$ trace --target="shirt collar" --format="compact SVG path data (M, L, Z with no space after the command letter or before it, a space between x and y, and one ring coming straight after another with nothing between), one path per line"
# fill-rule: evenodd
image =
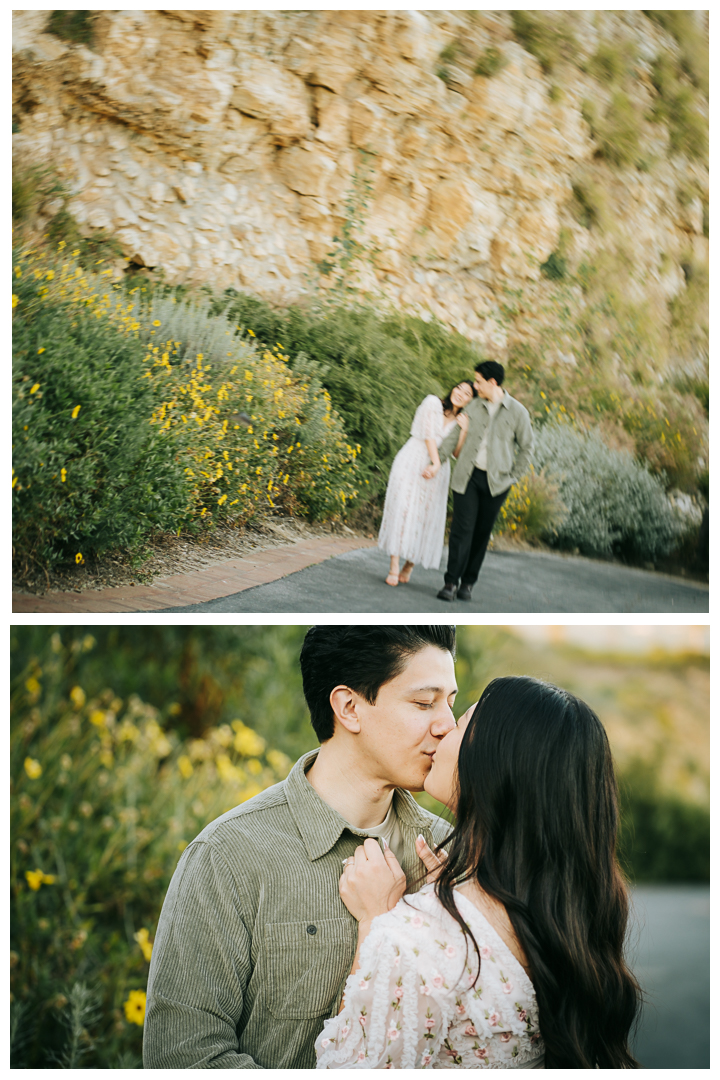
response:
M302 756L295 764L284 782L285 792L291 814L301 835L310 859L314 861L326 854L334 847L344 830L354 831L345 819L321 799L306 777L306 772L319 753L319 747ZM397 788L394 797L394 807L401 825L421 829L427 822L421 809L408 790Z

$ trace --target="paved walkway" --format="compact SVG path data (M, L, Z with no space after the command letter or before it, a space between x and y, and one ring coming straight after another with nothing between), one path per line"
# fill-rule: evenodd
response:
M383 583L388 569L387 557L373 548L354 550L271 583L232 596L175 609L183 612L351 613L436 613L461 619L473 613L679 613L708 611L708 588L666 575L583 558L525 551L501 551L488 553L471 601L447 603L435 597L444 579L440 571L415 568L411 583L393 588Z
M441 572L416 568L410 584L392 588L383 583L389 562L370 539L332 537L297 542L260 551L255 555L218 562L203 570L158 579L151 584L93 591L52 593L41 596L13 594L13 613L91 613L176 612L285 613L295 612L372 613L437 613L461 618L474 613L708 613L708 587L665 575L577 557L522 551L489 552L471 602L445 603L435 596L443 580Z
M271 582L327 559L363 546L374 546L374 541L356 537L339 538L329 537L325 539L314 538L268 548L250 556L217 562L204 569L157 579L150 584L74 592L70 591L48 593L42 596L13 593L13 613L98 613L162 611L184 605L196 605L209 600L239 594L243 591Z

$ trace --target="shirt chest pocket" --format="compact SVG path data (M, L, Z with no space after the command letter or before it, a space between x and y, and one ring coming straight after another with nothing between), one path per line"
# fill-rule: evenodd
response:
M269 1011L276 1019L308 1019L326 1016L329 1012L351 965L355 949L354 923L339 918L323 920L265 924L265 954L267 965L267 1003Z

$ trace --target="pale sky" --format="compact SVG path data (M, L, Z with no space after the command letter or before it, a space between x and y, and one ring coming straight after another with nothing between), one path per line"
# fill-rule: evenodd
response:
M540 644L567 643L586 649L602 651L623 651L640 653L659 648L674 652L687 650L700 653L709 653L709 627L701 625L621 625L617 626L535 625L515 625L508 628L526 640Z

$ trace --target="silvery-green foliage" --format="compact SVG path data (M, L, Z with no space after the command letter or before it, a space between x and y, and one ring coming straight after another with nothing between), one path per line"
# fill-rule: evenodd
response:
M683 530L682 521L667 496L660 480L637 462L629 451L610 449L597 431L587 432L565 423L548 423L537 432L534 464L558 485L560 497L568 511L548 540L562 548L578 548L582 554L597 556L618 555L635 562L653 561L668 554L676 547Z
M201 299L189 302L167 296L153 295L149 301L136 301L133 313L141 324L140 337L144 344L150 345L171 339L180 343L177 356L172 361L185 360L194 363L199 352L203 357L203 362L224 363L255 352L257 348L252 342L237 339L238 326L223 315L211 313L210 301ZM157 327L153 325L156 321L161 324Z

